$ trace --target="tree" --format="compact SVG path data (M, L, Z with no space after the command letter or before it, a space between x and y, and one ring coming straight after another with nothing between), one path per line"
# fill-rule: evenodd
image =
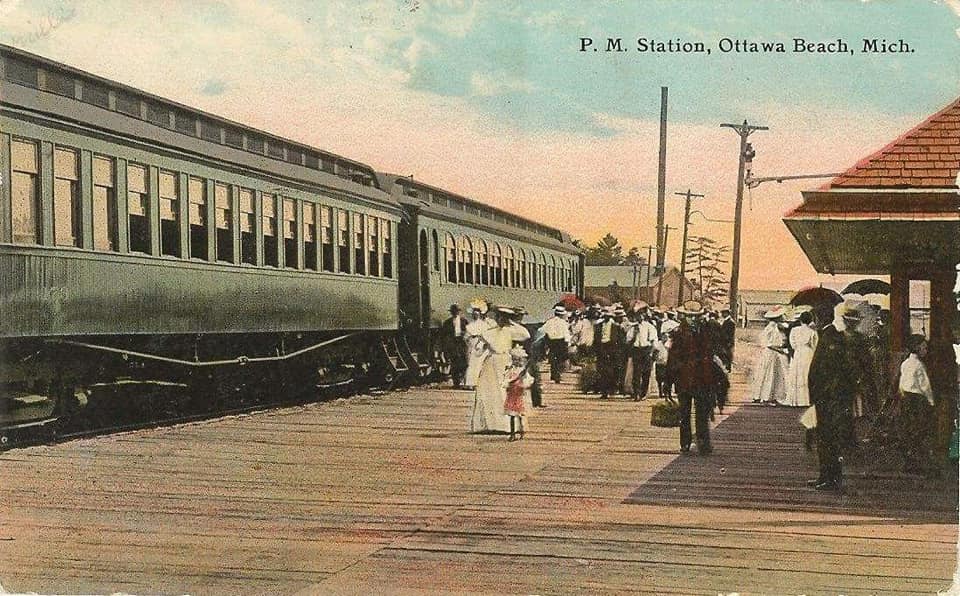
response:
M646 259L640 256L639 249L635 247L630 248L624 256L624 247L620 244L618 239L608 232L597 244L595 247L589 247L585 249L585 262L588 266L611 265L645 265Z
M713 240L707 237L696 236L688 238L688 246L685 258L685 269L700 301L712 304L721 303L728 293L728 281L723 266L728 262L727 255L731 249L727 246L718 244Z

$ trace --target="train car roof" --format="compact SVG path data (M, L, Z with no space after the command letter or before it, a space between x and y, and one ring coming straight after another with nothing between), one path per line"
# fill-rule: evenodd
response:
M574 244L570 235L565 231L545 225L535 221L463 196L442 188L436 187L407 176L378 172L379 183L381 188L391 193L400 204L418 208L421 212L444 219L466 223L498 233L572 254L578 254L583 251Z
M222 117L55 61L5 44L0 44L0 55L3 59L0 77L4 81L63 96L113 112L119 115L137 119L184 138L205 141L281 163L305 167L365 186L379 189L379 181L373 168L367 164ZM56 87L58 81L63 85L63 75L91 87L91 98L95 92L103 93L101 103L87 98L85 92L80 93L68 83L65 89ZM128 101L137 101L137 115L120 108L117 97L121 96ZM44 70L44 77L27 80L31 68ZM215 127L215 137L204 135L205 125ZM396 201L381 195L377 199L397 206ZM192 125L192 133L185 130L186 123ZM177 126L182 117L185 122L185 126ZM112 90L113 96L105 95Z

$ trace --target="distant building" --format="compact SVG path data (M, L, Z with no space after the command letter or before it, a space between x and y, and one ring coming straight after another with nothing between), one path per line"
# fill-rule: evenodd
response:
M792 290L740 290L738 294L736 318L741 327L745 327L750 324L763 323L765 320L763 316L765 312L778 305L787 305L796 292Z
M660 288L660 301L657 300L660 278L645 265L634 266L628 265L604 266L589 266L584 267L584 279L585 295L588 299L592 297L602 297L614 302L626 302L633 299L635 285L637 299L645 301L652 305L658 304L668 307L672 307L678 304L680 281L679 269L668 265L662 277L662 288ZM695 287L688 279L684 287L684 300L694 297Z

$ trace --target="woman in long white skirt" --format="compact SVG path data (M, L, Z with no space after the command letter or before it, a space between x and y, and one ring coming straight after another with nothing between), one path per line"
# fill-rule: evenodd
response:
M469 389L476 387L482 365L488 354L487 348L482 338L482 334L489 329L496 327L496 323L486 317L487 307L486 303L475 301L471 303L473 320L465 326L464 337L468 362L464 378L464 386Z
M818 341L818 333L810 327L814 316L809 312L803 312L800 316L800 325L790 331L789 342L794 352L788 368L786 397L783 403L789 406L810 406L810 400L808 380L810 366Z
M510 428L509 417L504 412L508 379L507 373L512 363L510 352L514 341L526 341L530 336L528 331L522 326L511 321L512 309L500 307L496 310L497 327L487 330L481 335L487 354L481 364L476 386L474 403L471 411L470 432L509 432Z
M788 358L786 354L787 337L780 325L784 317L783 308L778 308L770 310L763 316L770 321L761 336L761 353L759 363L755 372L752 395L754 404L759 402L775 405L784 400L786 393L786 382L788 366Z

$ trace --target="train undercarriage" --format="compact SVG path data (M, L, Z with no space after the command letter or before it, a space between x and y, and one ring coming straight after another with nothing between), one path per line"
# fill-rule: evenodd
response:
M60 337L3 340L0 344L0 450L26 443L49 442L87 430L102 432L129 427L216 416L227 413L412 385L436 377L442 370L433 356L411 350L405 338L394 332L357 331L256 334L184 335L149 336L141 335Z

